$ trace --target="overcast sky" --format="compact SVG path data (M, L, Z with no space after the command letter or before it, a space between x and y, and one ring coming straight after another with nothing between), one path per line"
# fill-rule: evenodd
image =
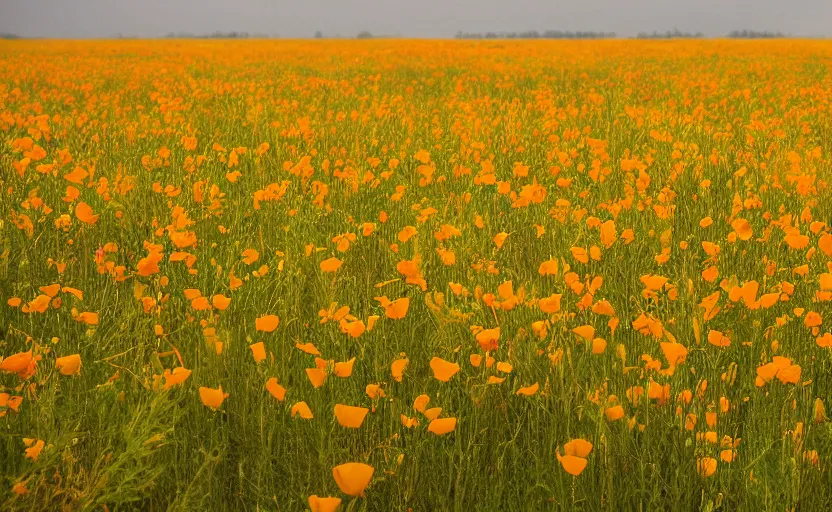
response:
M373 33L417 37L451 37L459 30L471 32L539 30L553 29L615 32L623 36L634 35L641 31L665 30L700 31L708 35L721 35L735 29L769 30L804 36L832 36L832 0L274 0L0 0L0 31L27 36L71 38L104 37L117 35L149 37L181 32L202 33L237 31L281 37L309 37L319 30L325 35L353 36L364 29Z

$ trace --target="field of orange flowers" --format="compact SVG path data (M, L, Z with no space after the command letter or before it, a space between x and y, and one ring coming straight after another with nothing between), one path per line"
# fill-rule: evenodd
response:
M832 386L832 44L812 41L712 42L376 41L21 41L0 43L0 505L5 510L495 510L829 510L832 505L832 425L827 412Z

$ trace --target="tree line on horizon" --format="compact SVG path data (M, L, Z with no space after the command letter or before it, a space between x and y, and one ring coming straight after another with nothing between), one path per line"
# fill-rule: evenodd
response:
M542 32L535 30L516 32L495 32L491 31L482 33L458 31L454 37L458 39L611 39L619 38L615 32L546 30ZM259 38L280 38L276 35L252 34L244 31L217 31L203 34L181 33L168 33L162 38L175 39L236 39ZM649 32L641 32L630 39L694 39L707 38L702 32L686 32L675 29L662 32L657 31ZM760 39L787 38L792 36L781 32L763 31L745 29L731 31L723 37L735 39ZM356 39L395 38L402 37L395 35L373 35L370 31L364 30L355 35ZM12 33L0 33L0 39L31 39ZM320 31L316 31L313 37L317 39L348 38L340 35L332 36L326 36ZM130 38L119 34L115 38Z
M543 32L532 30L520 32L492 32L478 33L458 32L455 37L459 39L613 39L618 37L615 32L547 30ZM702 32L686 32L675 29L662 32L657 31L649 32L641 32L630 38L639 39L694 39L707 38ZM785 38L790 36L781 32L762 31L745 29L731 31L723 37L738 39L756 39Z

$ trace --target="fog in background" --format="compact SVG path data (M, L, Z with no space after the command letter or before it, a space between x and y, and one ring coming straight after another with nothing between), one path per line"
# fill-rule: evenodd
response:
M158 37L173 33L208 34L216 32L239 32L274 37L311 37L319 30L324 37L352 37L363 30L378 35L436 38L453 37L458 31L479 33L557 30L611 32L624 37L643 32L678 30L713 36L724 35L733 30L748 29L781 32L795 36L832 36L832 0L429 0L34 0L0 0L0 33L11 33L26 37L77 38L114 37Z

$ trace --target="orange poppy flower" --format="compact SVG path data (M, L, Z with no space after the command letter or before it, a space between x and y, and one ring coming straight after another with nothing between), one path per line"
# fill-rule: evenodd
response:
M426 409L423 413L427 420L432 421L439 417L442 411L442 407L436 407L432 408Z
M538 301L538 306L544 313L551 314L557 313L561 308L561 304L562 294L552 294L550 297L543 298Z
M538 270L538 273L543 276L552 275L558 275L558 261L554 259L550 259L541 263Z
M226 310L229 306L231 302L231 298L225 296L221 294L217 294L212 297L212 303L213 307L217 309L222 311Z
M710 457L705 457L703 458L698 458L696 462L697 473L701 476L705 478L712 476L717 470L718 461L714 458Z
M255 322L255 326L257 331L261 331L269 333L274 331L278 327L279 323L279 318L275 315L265 315L257 318Z
M417 397L414 401L413 408L417 411L423 413L425 410L427 405L430 401L430 396L422 394Z
M584 325L572 329L572 332L582 338L588 341L592 340L595 334L595 328L590 325Z
M91 225L96 223L99 219L99 215L94 214L93 210L87 203L83 202L79 202L75 208L75 215L80 221Z
M434 356L430 362L430 366L436 379L444 382L448 382L460 369L459 365Z
M341 505L342 501L340 498L334 497L319 497L316 495L312 495L308 497L308 502L311 512L333 512Z
M242 256L242 261L247 265L251 265L259 259L259 252L254 249L250 248L243 251Z
M722 348L730 346L731 340L726 336L722 332L714 330L710 330L708 334L708 342L713 345Z
M321 352L311 343L306 343L302 344L300 343L296 343L295 347L304 352L308 354L316 356L320 356Z
M586 440L578 438L567 442L564 446L564 450L565 454L579 457L586 458L593 449L593 444Z
M5 358L0 361L0 371L11 373L17 373L19 374L26 371L33 360L32 350L15 354Z
M279 401L284 401L286 393L286 389L280 385L275 377L271 377L271 378L267 380L265 387L268 392L275 398Z
M475 339L485 352L498 349L498 342L500 334L500 326L492 329L484 329L477 333Z
M28 438L23 438L23 442L28 448L25 449L25 457L30 459L36 462L45 446L45 442L43 440Z
M395 319L401 319L405 317L409 308L410 299L406 297L394 300L385 306L385 313L388 318Z
M259 363L266 359L266 353L265 346L263 342L258 342L249 346L252 352L255 362Z
M539 389L539 383L535 382L535 383L529 386L519 388L516 393L518 395L527 396L531 396L537 393Z
M349 360L345 362L337 362L334 364L333 375L338 376L336 377L346 378L352 375L354 365L356 358L354 357Z
M351 462L339 465L333 468L333 476L338 486L344 494L351 496L364 496L364 491L369 484L374 472L374 468L367 464Z
M391 373L393 378L398 382L402 382L403 373L409 362L409 359L405 358L394 360L391 366Z
M306 371L308 377L314 388L320 388L323 384L326 378L326 371L322 369L314 368L307 368Z
M437 435L443 435L451 432L455 429L457 422L457 418L442 418L440 419L434 419L429 423L428 427L428 431Z
M203 404L208 407L215 410L221 406L223 402L229 395L228 393L224 393L221 386L216 389L204 387L200 387L199 390L200 397Z
M178 367L173 369L173 371L166 369L163 375L165 382L163 387L166 391L174 386L182 383L189 378L192 372L184 367Z
M334 413L339 424L344 427L351 428L359 428L363 422L369 410L368 408L351 406L340 404L336 404L334 408Z
M607 420L611 422L619 420L623 418L625 414L623 407L620 405L614 405L616 406L607 407L604 411L605 416Z
M81 365L81 358L79 354L75 354L67 356L56 358L56 369L63 375L70 376L79 372Z
M334 272L338 270L342 266L343 262L335 257L330 258L325 260L320 263L320 268L323 272L328 273Z
M291 409L291 417L295 417L297 415L303 419L313 419L313 415L311 410L306 402L302 401L302 402L295 403Z
M733 221L731 225L734 230L737 234L740 240L746 241L750 239L753 235L753 231L750 223L746 219L738 218Z
M365 388L365 392L369 398L375 400L380 398L384 398L386 395L383 389L377 384L368 384Z
M574 456L566 455L562 456L558 453L556 453L558 460L565 471L574 476L580 475L586 467L588 463L586 459Z

